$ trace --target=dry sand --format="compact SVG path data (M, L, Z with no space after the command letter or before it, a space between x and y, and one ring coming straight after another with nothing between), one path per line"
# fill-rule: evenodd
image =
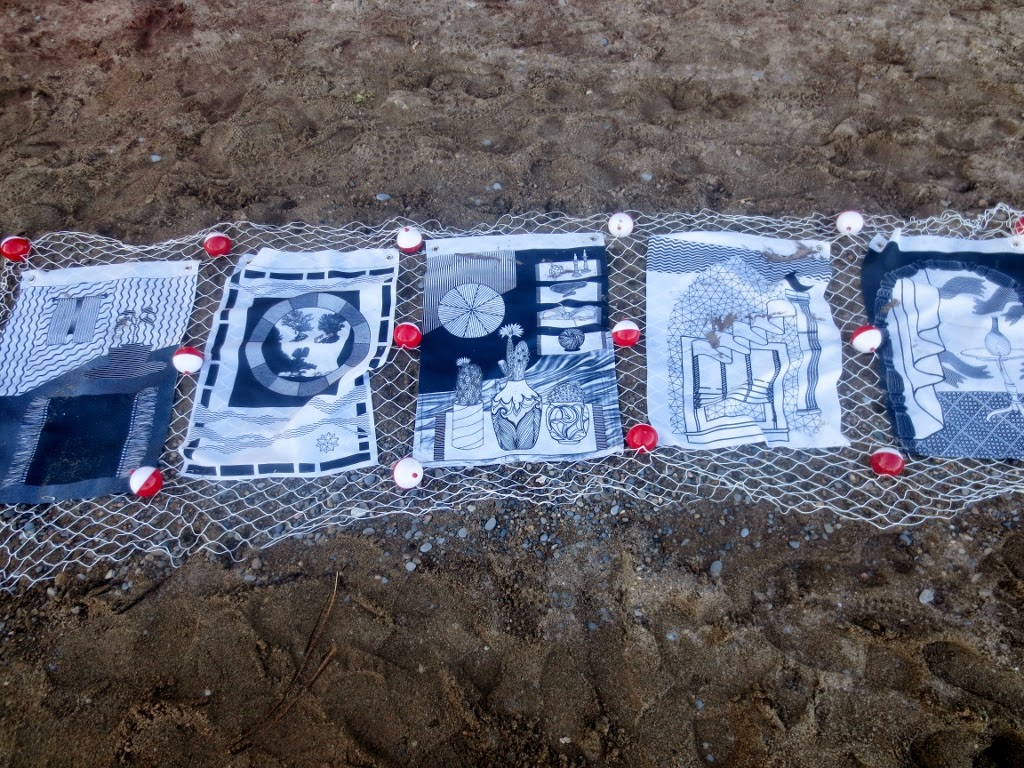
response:
M0 601L0 766L707 766L1014 766L1024 764L1024 541L1016 499L1008 497L902 535L821 516L780 516L747 504L630 508L612 519L604 508L575 521L566 510L485 507L328 538L312 547L284 544L240 565L198 557L172 572L151 559L75 573ZM620 208L804 215L850 208L918 216L950 207L970 213L998 201L1023 205L1024 9L1010 0L894 3L774 0L430 0L5 1L0 6L0 230L33 234L69 227L147 243L223 221L377 222L396 214L463 227L510 212L553 210L586 214ZM295 688L295 705L234 744L284 692L307 658L304 681L333 649L317 680ZM309 654L303 654L339 571L338 601ZM401 555L442 537L410 575ZM563 556L533 545L542 530L558 536ZM501 524L489 534L481 525L494 513Z

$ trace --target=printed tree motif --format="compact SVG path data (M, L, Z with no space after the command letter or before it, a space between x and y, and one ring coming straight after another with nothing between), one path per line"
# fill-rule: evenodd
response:
M346 321L341 313L329 313L320 317L318 324L318 329L324 334L315 340L320 343L336 343L339 339L339 335L341 331L346 325Z
M142 340L142 327L157 325L157 310L149 306L144 306L138 313L133 309L126 309L118 315L115 334L115 338L119 340L121 344L139 344Z
M133 310L124 310L118 316L116 323L116 332L122 344L135 344L141 342L141 330L146 325L154 326L156 318L155 310L150 307L144 307L138 314Z
M312 318L310 314L297 310L293 310L284 316L281 321L283 325L289 328L295 333L294 342L305 340L313 329Z

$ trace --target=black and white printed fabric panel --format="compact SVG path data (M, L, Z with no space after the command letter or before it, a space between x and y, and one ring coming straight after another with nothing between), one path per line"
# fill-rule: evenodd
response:
M958 458L1024 458L1024 266L1018 237L976 241L930 236L906 236L897 230L890 238L878 237L871 243L863 265L862 284L870 322L883 330L884 340L877 352L894 432L907 450L919 455Z
M796 241L722 232L694 232L651 237L647 257L647 307L648 403L651 425L658 431L660 443L694 449L711 449L762 442L774 447L811 448L848 445L841 431L841 412L837 389L842 364L840 336L824 294L831 275L829 243L822 241Z
M134 469L158 462L169 425L176 375L170 359L187 327L195 296L198 269L193 261L79 267L50 271L27 271L23 277L20 292L0 345L0 500L5 503L35 503L84 498L130 491L128 478Z
M286 252L263 248L258 254L245 256L229 279L206 348L207 363L202 372L187 437L181 450L187 476L230 479L282 476L315 477L378 463L369 375L386 361L392 337L398 256L396 249L367 249L355 251Z
M424 291L423 337L414 454L424 465L443 466L485 465L520 460L562 460L598 457L621 451L623 441L607 308L608 276L604 237L598 234L463 237L429 241Z

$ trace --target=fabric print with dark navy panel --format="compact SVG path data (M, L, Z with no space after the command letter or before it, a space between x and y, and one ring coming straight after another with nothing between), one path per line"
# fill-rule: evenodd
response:
M5 372L0 388L0 501L7 503L51 502L130 491L128 479L135 468L158 464L169 424L177 374L169 362L186 328L195 296L197 264L186 262L138 263L26 272L17 302L0 345L0 365Z
M607 266L603 237L597 234L472 237L431 241L427 254L420 375L414 455L426 465L467 466L536 459L552 460L601 456L622 450L622 434L614 369L614 353L607 327Z
M862 284L870 320L884 332L884 340L877 352L894 432L907 450L918 455L960 458L1024 458L1024 292L1024 272L1014 238L977 241L928 236L905 236L897 230L890 239L876 238L871 244L863 265Z

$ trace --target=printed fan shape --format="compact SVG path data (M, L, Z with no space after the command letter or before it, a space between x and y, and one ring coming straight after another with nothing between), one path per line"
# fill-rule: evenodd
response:
M443 325L451 334L463 338L478 338L488 335L497 329L505 315L505 302L499 294L487 286L474 283L468 283L456 287L447 292L438 304L438 317Z

